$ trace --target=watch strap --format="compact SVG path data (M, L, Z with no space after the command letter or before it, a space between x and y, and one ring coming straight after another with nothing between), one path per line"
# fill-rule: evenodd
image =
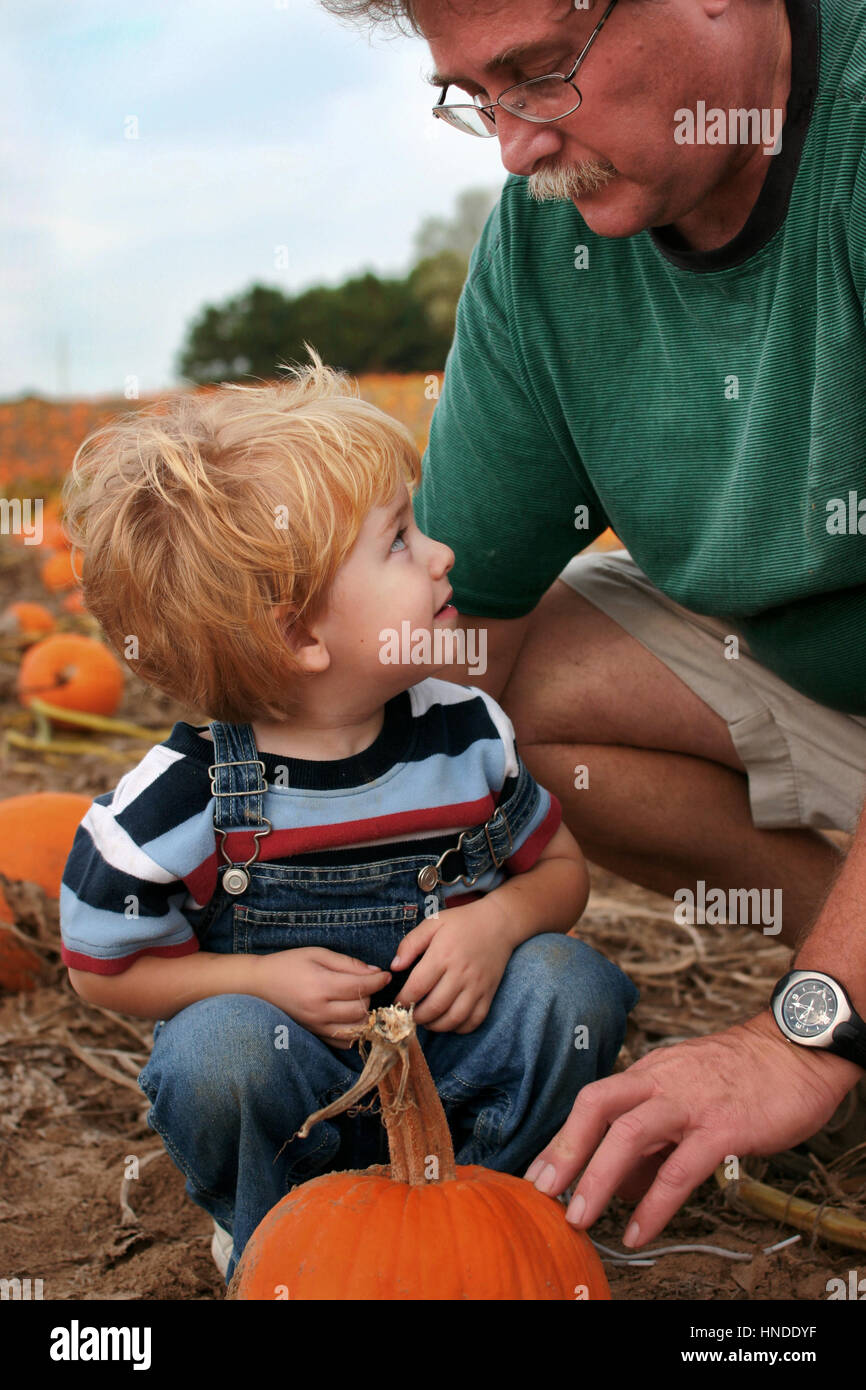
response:
M832 1034L832 1044L829 1050L866 1069L866 1024L852 1008L852 1018L837 1025Z

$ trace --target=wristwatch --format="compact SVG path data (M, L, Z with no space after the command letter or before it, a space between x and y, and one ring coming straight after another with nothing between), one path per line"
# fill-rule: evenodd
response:
M831 976L821 971L797 969L789 972L777 982L771 998L771 1009L777 1024L787 1040L802 1046L826 1049L866 1069L866 1023L855 1010L843 986Z

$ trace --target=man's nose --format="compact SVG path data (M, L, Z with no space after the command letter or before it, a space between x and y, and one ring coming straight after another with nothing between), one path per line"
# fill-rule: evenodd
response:
M512 174L528 177L534 173L541 162L559 154L562 148L563 138L561 132L553 124L538 124L524 120L498 106L496 110L496 124L503 166Z

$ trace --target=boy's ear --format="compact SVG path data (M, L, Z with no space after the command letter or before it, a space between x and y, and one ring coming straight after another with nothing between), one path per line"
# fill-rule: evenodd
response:
M316 630L316 625L313 619L309 623L297 615L290 605L286 605L279 611L279 625L296 658L303 669L311 674L325 671L330 664L330 655L324 641Z

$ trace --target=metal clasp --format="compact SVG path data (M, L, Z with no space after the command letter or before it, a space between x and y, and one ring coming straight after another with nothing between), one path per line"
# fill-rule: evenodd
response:
M477 874L470 878L459 874L451 880L444 879L441 872L442 866L448 855L460 851L464 838L470 831L462 831L458 839L457 844L446 849L435 864L428 865L421 869L417 877L417 882L422 891L430 892L439 884L449 887L461 881L466 887L471 887L477 880Z
M250 881L250 876L247 871L249 866L257 859L260 847L259 840L272 829L271 822L264 817L266 828L254 831L255 847L252 855L243 866L235 866L225 851L225 839L228 832L220 828L216 828L218 834L222 836L220 848L226 863L230 866L223 874L222 885L227 892L237 895L245 891Z

